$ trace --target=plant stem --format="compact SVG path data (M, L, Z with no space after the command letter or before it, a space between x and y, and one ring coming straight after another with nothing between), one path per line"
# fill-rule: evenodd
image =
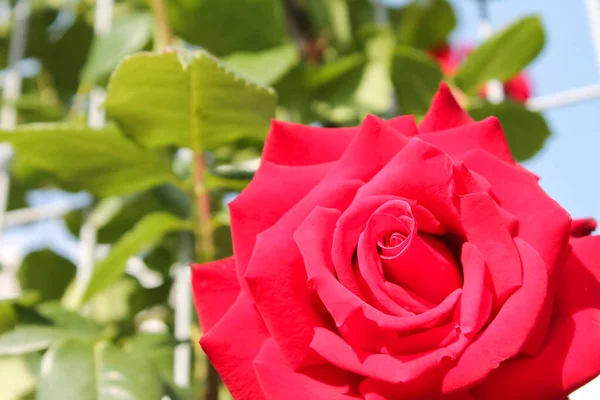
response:
M197 225L196 240L196 251L200 256L202 262L212 261L215 256L215 248L213 238L213 232L209 193L204 183L204 174L205 160L202 152L195 152L193 162L194 180L195 184L194 189L196 201L196 208L198 221ZM220 378L217 372L207 359L207 370L205 400L218 400L219 394Z
M173 39L172 31L171 27L169 23L165 5L163 0L151 0L151 5L155 22L155 47L160 50L161 50L172 45Z
M202 262L206 262L214 260L215 254L215 250L213 240L213 233L209 194L204 183L204 173L205 161L202 152L194 153L193 165L194 171L194 183L195 181L194 191L196 202L198 222L198 227L196 237L196 252L199 253Z

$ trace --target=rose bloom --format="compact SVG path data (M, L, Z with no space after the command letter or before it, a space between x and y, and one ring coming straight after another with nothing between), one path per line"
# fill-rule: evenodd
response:
M468 55L472 51L471 47L454 48L446 44L429 50L429 54L435 59L445 76L450 77L456 73L460 64ZM525 73L521 73L502 83L506 97L514 101L521 103L525 103L531 96L532 89L529 77ZM486 97L485 87L481 87L479 93L481 97Z
M274 121L265 144L262 164L251 184L230 204L234 257L193 267L194 297L204 335L199 342L235 399L395 399L561 399L600 373L600 236L588 236L595 226L593 219L573 223L568 213L540 188L537 177L514 162L498 121L492 117L476 123L459 107L446 85L441 86L427 115L417 127L413 116L402 116L387 121L368 115L360 127L329 129Z

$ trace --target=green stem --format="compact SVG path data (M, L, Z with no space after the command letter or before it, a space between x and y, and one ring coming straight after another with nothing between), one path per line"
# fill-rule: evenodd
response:
M155 24L155 47L159 50L161 50L172 45L173 40L173 36L171 27L168 18L165 5L163 0L151 0L151 5L153 12Z

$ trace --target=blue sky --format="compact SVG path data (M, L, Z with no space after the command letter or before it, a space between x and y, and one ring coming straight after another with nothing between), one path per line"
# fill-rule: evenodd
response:
M600 100L594 100L544 112L554 134L537 157L524 164L542 178L540 182L544 189L575 217L591 216L600 219L600 180L598 176L600 155L600 128L597 123L600 112ZM561 91L600 83L600 68L596 62L586 6L584 1L513 0L491 0L489 4L489 13L492 26L497 29L521 16L531 14L541 15L546 31L546 46L542 54L529 68L536 96L552 94ZM454 41L471 41L478 36L478 8L476 0L452 0L459 20L458 28L454 33Z

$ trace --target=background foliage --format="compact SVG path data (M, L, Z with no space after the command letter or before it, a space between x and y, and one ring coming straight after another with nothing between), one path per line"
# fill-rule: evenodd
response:
M542 116L511 100L492 105L481 96L483 86L490 80L506 81L521 72L544 47L544 31L536 16L523 17L476 47L452 74L445 73L433 53L446 45L457 20L447 0L415 0L402 7L388 10L388 21L377 20L375 6L368 0L167 0L150 4L143 0L115 1L113 29L106 36L93 35L94 1L33 1L25 62L17 65L25 77L21 97L16 104L20 119L16 131L0 132L0 142L10 143L17 152L12 164L9 210L25 207L28 191L49 188L89 192L94 198L92 207L74 211L63 218L75 236L86 222L98 228L98 242L110 246L106 254L99 254L91 280L79 278L74 262L48 250L34 251L24 259L18 274L22 295L0 301L0 364L2 387L14 387L9 395L16 399L112 399L115 392L124 391L133 398L158 399L165 394L174 399L217 398L216 381L199 348L194 345L192 388L178 388L172 378L174 348L173 271L190 236L196 236L194 260L210 260L232 254L226 201L243 189L253 174L271 118L333 126L356 125L368 113L386 117L402 114L423 115L442 79L448 82L474 119L495 115L502 121L514 156L523 161L538 152L550 133ZM108 85L104 106L110 123L103 129L86 127L87 98L92 87ZM8 45L14 22L8 19L0 30L0 64L6 69ZM138 255L156 279L151 283L126 268L129 259ZM196 322L191 339L194 344L200 335Z

